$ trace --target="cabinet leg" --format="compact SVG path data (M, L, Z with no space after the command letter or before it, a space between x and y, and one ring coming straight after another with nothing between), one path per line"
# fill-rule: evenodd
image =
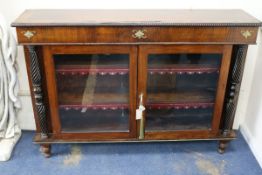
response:
M44 156L45 157L47 158L51 156L51 145L49 144L41 144L40 147L40 151Z
M228 140L220 140L219 143L218 151L221 155L222 154L224 153L226 148L227 148L227 146L230 141Z

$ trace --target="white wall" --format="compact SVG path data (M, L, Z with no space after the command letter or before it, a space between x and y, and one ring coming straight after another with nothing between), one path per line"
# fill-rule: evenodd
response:
M256 63L254 67L254 71L253 78L251 86L249 98L247 100L248 102L245 113L245 119L244 117L243 122L241 125L241 130L250 147L260 164L261 166L262 164L262 81L261 77L262 73L262 42L260 39L260 43L258 43L259 50L258 52L257 59ZM260 38L262 37L261 35Z
M230 0L232 1L224 0L185 0L181 1L167 0L91 0L56 0L46 0L42 1L30 0L0 0L0 11L7 19L10 24L20 13L21 13L26 9L32 9L36 8L40 9L47 8L57 9L62 8L98 9L117 9L121 8L128 9L157 9L161 8L168 9L175 9L179 8L190 9L242 9L261 20L262 20L262 4L261 0ZM259 75L262 73L262 69L260 69L262 61L260 57L262 54L262 46L261 44L254 46L250 46L247 55L247 61L240 93L239 102L236 114L236 119L234 125L236 129L241 125L243 129L244 134L250 143L252 149L255 153L256 157L262 162L262 152L257 148L262 146L262 127L258 127L262 124L262 113L261 109L262 105L261 98L262 98L261 87L262 87ZM22 50L20 47L18 61L20 69L19 70L19 76L21 87L21 92L20 92L24 108L19 114L19 120L23 129L34 129L34 121L32 112L30 99L28 96L29 90ZM260 52L258 55L258 48L260 48ZM261 36L258 42L261 43Z

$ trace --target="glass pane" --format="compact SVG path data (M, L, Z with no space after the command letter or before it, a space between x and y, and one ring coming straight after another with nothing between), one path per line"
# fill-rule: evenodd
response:
M213 115L216 91L219 76L219 72L222 55L220 54L150 54L148 57L148 77L147 81L146 126L146 131L161 131L166 130L170 131L175 130L189 130L210 129L212 121Z
M57 86L59 109L59 113L61 124L62 132L129 132L129 54L84 54L78 55L74 54L66 55L54 55L54 59L56 72Z

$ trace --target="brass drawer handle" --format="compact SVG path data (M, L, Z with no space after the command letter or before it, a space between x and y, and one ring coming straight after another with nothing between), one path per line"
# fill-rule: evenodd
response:
M139 39L143 39L147 38L146 33L145 35L146 31L147 30L142 30L144 29L140 30L133 30L132 33L133 31L132 37L135 38Z
M242 30L241 33L244 38L247 39L247 38L252 36L253 31L249 30Z
M21 32L27 39L31 39L36 33L36 31L32 31L28 30L27 31L23 31Z

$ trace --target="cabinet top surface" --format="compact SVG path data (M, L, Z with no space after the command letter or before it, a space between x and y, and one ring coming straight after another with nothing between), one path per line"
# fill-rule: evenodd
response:
M20 17L16 19L12 26L16 27L45 26L262 26L260 21L241 10L82 10L76 9L78 10L26 10Z

